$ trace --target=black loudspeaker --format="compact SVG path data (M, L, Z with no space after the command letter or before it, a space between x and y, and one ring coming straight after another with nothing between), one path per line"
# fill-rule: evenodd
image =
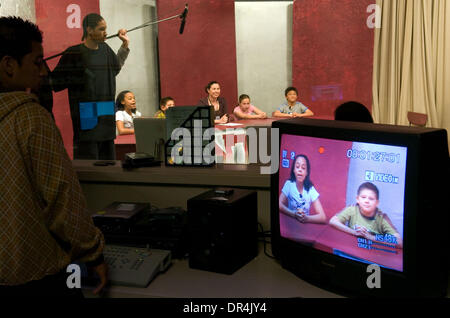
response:
M254 258L258 253L257 233L258 229L257 218L257 192L238 189L218 189L206 192L187 201L189 238L189 266L192 268L227 274L231 274Z

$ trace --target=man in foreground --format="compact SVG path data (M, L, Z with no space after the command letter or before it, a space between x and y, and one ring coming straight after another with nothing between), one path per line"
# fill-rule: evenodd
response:
M29 22L16 17L0 17L0 101L0 259L0 293L10 296L33 297L82 297L81 290L67 288L67 266L76 260L84 262L95 270L101 281L94 293L98 293L107 283L107 269L103 256L104 239L100 230L95 227L86 207L86 203L78 180L64 147L60 133L50 115L39 103L36 96L27 92L38 89L41 80L47 73L43 60L42 35L37 26Z

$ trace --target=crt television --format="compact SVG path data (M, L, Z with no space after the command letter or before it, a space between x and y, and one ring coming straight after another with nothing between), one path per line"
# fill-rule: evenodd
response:
M279 170L271 176L271 221L273 252L284 267L307 281L343 295L356 296L442 296L446 294L448 281L449 231L449 211L446 203L449 175L449 156L446 130L414 127L313 119L290 119L273 122L272 128L279 128Z

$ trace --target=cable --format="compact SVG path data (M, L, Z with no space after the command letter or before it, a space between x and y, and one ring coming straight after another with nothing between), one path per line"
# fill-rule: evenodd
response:
M267 244L271 244L271 240L267 240L264 238L268 237L271 238L271 232L269 231L264 231L264 229L261 223L258 222L258 226L260 227L261 231L260 233L257 233L262 235L263 239L258 241L265 243L263 244L264 248L264 254L268 257L273 259L277 259L274 256L269 254L266 249L267 247L266 243Z

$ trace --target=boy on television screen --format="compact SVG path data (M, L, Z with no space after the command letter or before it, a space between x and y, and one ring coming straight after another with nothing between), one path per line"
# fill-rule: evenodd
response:
M329 222L335 228L342 231L359 237L363 237L369 240L376 241L382 240L388 243L394 243L399 249L403 246L401 237L389 220L385 214L378 209L379 201L379 190L375 185L369 182L365 182L359 186L356 198L356 205L349 206L331 218Z

